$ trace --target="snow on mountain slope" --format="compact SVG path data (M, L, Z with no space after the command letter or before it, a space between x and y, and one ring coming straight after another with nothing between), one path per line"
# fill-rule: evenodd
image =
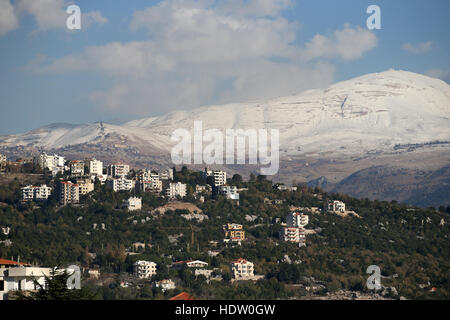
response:
M215 128L225 132L227 128L242 129L276 128L280 130L280 145L284 155L320 155L328 154L359 155L369 152L392 151L395 144L411 144L438 141L450 141L450 86L443 81L422 75L404 71L389 70L385 72L370 74L334 84L326 89L310 90L296 95L268 100L203 107L188 111L176 111L163 116L130 121L120 126L107 124L69 125L59 125L49 126L18 135L0 137L0 146L26 145L30 144L47 148L58 148L68 145L87 143L101 143L111 134L115 134L128 141L129 144L138 143L168 151L172 144L170 140L173 131L179 128L192 130L194 121L203 121L203 129Z

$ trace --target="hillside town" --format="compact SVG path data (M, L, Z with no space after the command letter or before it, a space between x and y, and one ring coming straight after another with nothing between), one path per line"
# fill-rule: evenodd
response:
M171 168L157 171L153 169L136 169L125 163L105 163L95 158L81 159L67 159L62 156L43 152L32 159L8 161L4 155L0 158L4 177L20 168L30 171L25 177L44 176L46 183L19 184L20 199L14 206L29 213L51 207L58 212L69 210L77 216L76 223L81 224L88 219L90 227L84 235L96 239L91 248L86 247L81 259L73 262L82 270L84 282L89 286L105 286L124 289L149 287L155 297L174 296L182 290L188 290L197 280L213 287L223 283L237 284L241 286L245 283L259 283L275 277L283 283L290 272L296 273L296 265L301 266L304 259L299 257L312 254L308 249L310 236L315 245L327 246L329 240L325 240L324 226L341 221L360 223L365 219L356 211L355 205L348 206L342 199L331 198L318 189L311 190L301 185L287 186L280 183L272 183L261 176L249 178L259 184L259 191L237 174L230 178L224 170L206 168L201 171L178 170ZM8 260L4 255L0 260L0 299L15 299L17 292L35 291L38 284L42 284L61 261L51 265L27 261L19 255ZM371 299L400 298L395 288L386 287L382 294L366 295L336 292L322 281L311 278L287 286L311 298L364 297ZM93 250L95 246L111 246L95 234L99 232L116 232L117 228L128 229L127 224L135 230L156 224L148 236L141 236L139 240L120 242L107 258L99 259L102 249ZM272 262L270 256L256 257L248 250L256 245L271 248L283 248L284 256ZM14 225L1 225L3 237L0 245L6 249L14 247L16 231ZM126 271L119 265L111 269L111 262L124 255ZM116 215L122 217L121 226L112 226L110 219ZM97 216L88 214L89 210L111 212ZM167 235L168 245L158 240L162 234ZM252 198L254 193L263 192L264 197ZM235 216L240 209L248 213L243 216ZM220 203L219 207L211 214L211 207ZM276 274L273 270L278 266L283 266ZM293 196L300 197L301 201L292 200ZM161 250L161 245L167 248L167 252ZM295 268L288 272L282 268ZM262 261L270 261L267 267ZM446 225L442 218L440 226ZM270 215L261 214L266 210ZM180 218L186 222L176 222ZM220 224L210 224L211 220ZM117 203L113 207L108 203Z

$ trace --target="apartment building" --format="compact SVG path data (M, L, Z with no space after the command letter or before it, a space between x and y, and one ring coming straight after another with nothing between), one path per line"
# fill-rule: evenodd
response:
M138 180L141 181L159 181L160 179L160 177L158 173L154 171L150 170L143 170L139 172L138 176Z
M280 240L283 241L297 243L301 244L305 244L306 240L304 227L309 223L309 217L302 212L293 210L289 213L286 218L287 222L287 226L282 228L279 233Z
M228 239L232 241L244 241L245 239L245 232L242 225L233 223L229 223L223 226L224 234L225 239Z
M70 168L70 172L71 176L83 176L85 172L84 169L84 165L85 165L84 161L77 160L73 160L69 162Z
M75 184L69 181L64 181L60 183L62 184L61 185L59 197L60 202L62 205L73 204L79 203L79 197L80 195L79 188L78 184Z
M89 171L90 175L94 175L99 176L103 175L103 162L95 159L91 159L89 160L88 161Z
M0 155L0 165L5 164L7 161L7 157L5 155L1 154Z
M116 192L121 191L131 191L135 186L135 181L122 177L120 178L107 180L106 184Z
M31 201L35 200L40 201L44 201L48 199L48 198L51 194L52 188L44 184L45 185L37 186L33 186L31 185L21 188L22 194L22 200L25 201Z
M341 201L337 200L329 200L327 203L326 207L326 211L338 212L345 213L345 203Z
M254 264L242 258L240 258L231 263L231 273L234 279L243 279L247 278L255 276L254 275Z
M128 174L130 170L130 169L129 165L124 164L120 163L116 163L109 166L108 167L108 175L114 177L126 177Z
M79 187L79 191L80 195L85 195L93 191L94 191L94 183L89 179L81 179L76 181Z
M283 227L280 232L280 239L281 241L297 243L305 243L306 240L305 235L305 231L303 228L295 227Z
M308 224L309 220L309 219L308 215L298 211L293 211L289 213L287 217L287 226L290 227L299 227L303 228Z
M141 210L142 208L142 198L135 197L131 197L128 199L123 201L123 203L122 207L126 208L128 211L132 211Z
M138 190L145 192L151 192L158 193L162 192L163 186L163 184L161 180L157 179L158 180L148 181L138 181Z
M133 265L133 271L135 276L141 279L146 279L150 278L154 275L156 274L156 263L148 261L140 260L136 261Z
M182 182L179 182L175 183L169 183L169 185L167 189L166 190L166 196L172 199L177 198L175 197L180 196L181 198L185 197L187 193L186 184L180 183Z
M188 267L189 268L204 268L208 266L208 264L209 263L198 260L193 260L195 261L178 261L173 263L172 266L172 267L176 269L180 269L184 266Z
M234 200L239 200L239 194L238 190L236 186L221 186L220 189L220 194L225 195L227 199Z
M62 170L57 167L62 168L63 172L65 163L64 157L59 156L55 154L53 155L49 155L44 152L38 156L33 159L34 163L38 165L43 169L48 169L49 171L56 172L54 171L60 172Z
M214 185L217 187L221 186L226 185L227 180L226 179L227 175L225 171L219 170L210 170L207 168L205 168L204 175L204 177L207 177L212 176L214 179Z
M45 286L45 276L50 276L51 268L33 267L27 264L0 258L0 300L8 300L10 293L16 291L34 291L39 289L34 282L35 279L40 285Z

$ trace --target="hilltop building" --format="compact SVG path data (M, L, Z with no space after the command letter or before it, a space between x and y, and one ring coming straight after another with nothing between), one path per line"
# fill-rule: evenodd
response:
M89 172L91 176L96 175L94 176L99 176L103 175L103 162L95 159L90 159L89 161L88 159Z
M179 182L175 183L169 183L169 185L167 189L166 190L166 194L170 199L174 199L178 196L180 196L182 198L186 196L187 195L186 184L180 183L182 182Z
M113 177L115 178L122 177L126 177L128 174L130 170L130 169L129 165L124 164L120 163L116 163L109 166L107 171L108 175Z
M247 279L253 277L254 277L254 265L253 263L242 258L240 258L231 263L231 273L234 279Z

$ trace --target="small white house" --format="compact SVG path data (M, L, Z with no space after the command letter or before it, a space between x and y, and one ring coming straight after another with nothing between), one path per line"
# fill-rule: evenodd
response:
M135 197L131 197L128 199L123 201L123 207L127 208L129 210L127 211L132 211L141 210L142 208L142 198Z

